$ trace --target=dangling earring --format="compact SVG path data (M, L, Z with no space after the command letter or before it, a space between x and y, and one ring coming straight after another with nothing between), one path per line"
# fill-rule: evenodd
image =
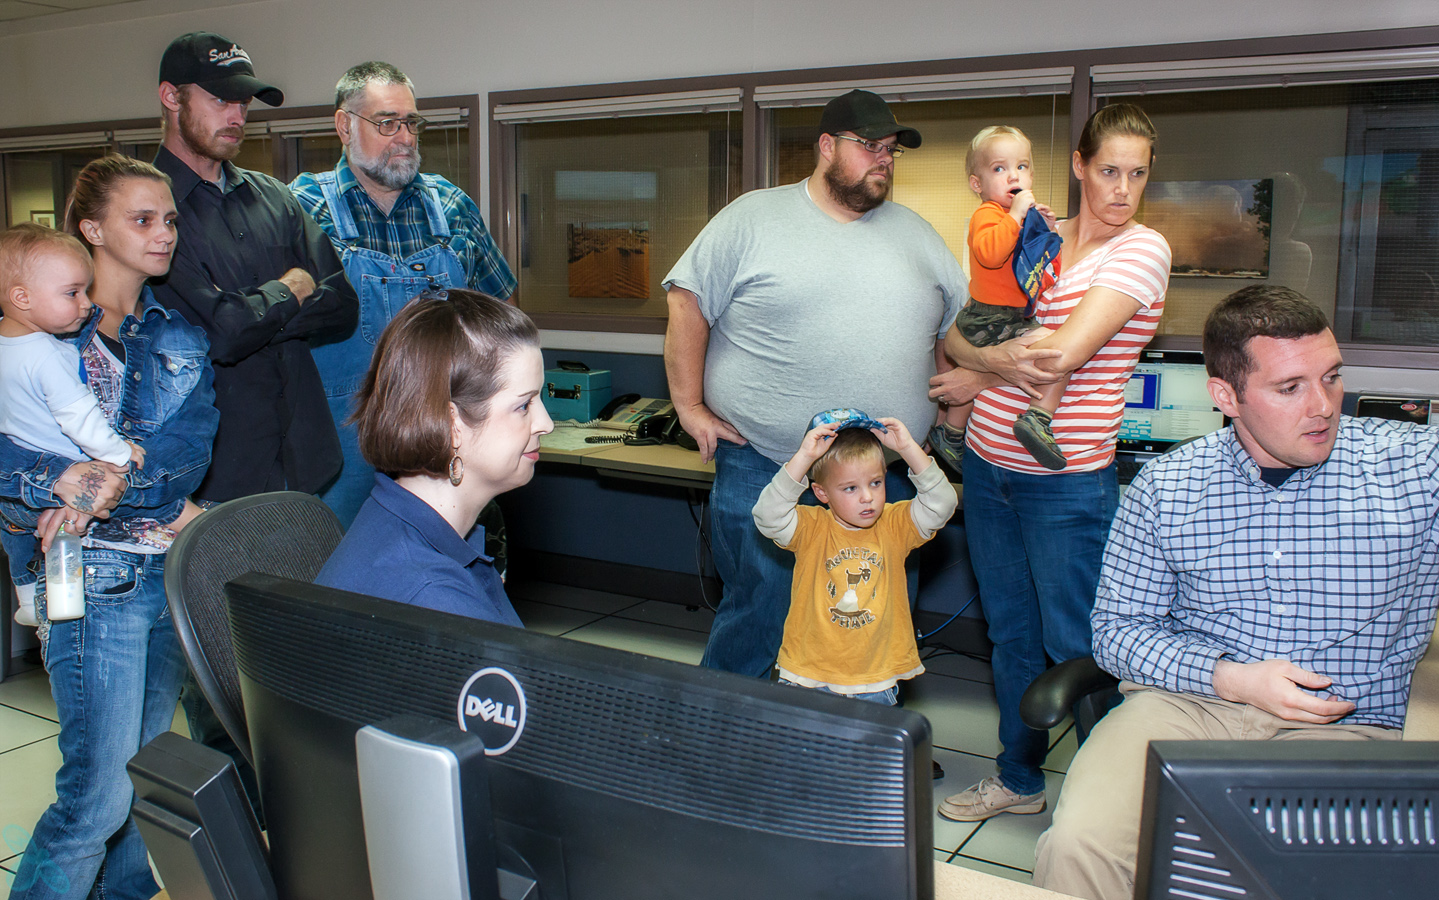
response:
M464 465L463 461L457 453L450 459L448 476L451 484L455 486L459 486L463 480L464 472Z

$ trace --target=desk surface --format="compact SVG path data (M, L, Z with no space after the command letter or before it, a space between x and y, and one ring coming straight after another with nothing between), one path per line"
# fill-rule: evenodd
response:
M699 453L673 445L634 446L614 443L588 444L576 449L545 447L542 440L539 461L572 464L631 479L707 489L713 484L715 464L701 462Z
M691 487L708 488L714 481L714 464L701 462L698 452L684 449L674 445L633 446L615 443L587 445L578 449L565 449L546 447L541 443L540 461L575 464L623 477ZM962 506L962 485L954 484Z
M1064 895L976 871L945 863L935 862L935 900L1062 900ZM169 900L167 892L161 891L155 900Z
M935 900L1062 900L1067 896L1051 891L947 863L935 862Z

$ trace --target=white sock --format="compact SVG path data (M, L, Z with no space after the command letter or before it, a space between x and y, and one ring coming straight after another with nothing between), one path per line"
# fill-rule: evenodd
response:
M18 624L32 626L37 625L34 600L37 587L35 583L15 587L19 607L14 619Z

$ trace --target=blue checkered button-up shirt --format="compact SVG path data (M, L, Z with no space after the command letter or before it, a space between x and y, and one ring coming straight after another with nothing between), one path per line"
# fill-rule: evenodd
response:
M1109 534L1093 617L1095 657L1105 669L1129 681L1214 698L1213 669L1220 658L1246 664L1279 657L1334 679L1327 692L1358 705L1348 722L1398 728L1403 725L1411 674L1434 629L1439 592L1436 516L1439 512L1439 428L1344 416L1333 452L1325 463L1295 472L1279 489L1262 482L1259 467L1228 427L1151 462L1128 488Z
M435 244L420 195L418 178L403 190L387 216L374 204L342 156L336 167L336 187L349 206L359 232L358 246L402 260ZM488 231L477 206L464 191L440 176L430 175L436 185L440 206L452 235L450 246L457 254L468 277L468 287L501 299L509 298L515 289L517 281ZM334 234L332 218L321 189L311 173L303 173L291 183L290 190L307 213L329 234Z

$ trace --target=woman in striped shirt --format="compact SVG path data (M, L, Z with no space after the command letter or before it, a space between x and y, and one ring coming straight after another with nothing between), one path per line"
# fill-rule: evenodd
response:
M1118 103L1099 110L1087 122L1071 164L1082 189L1078 214L1056 226L1063 242L1058 279L1035 313L1047 329L991 348L972 348L954 328L946 338L946 351L961 369L936 379L931 395L950 405L974 399L963 466L965 522L971 557L993 645L993 675L1000 712L998 773L940 803L940 814L959 821L980 821L1001 812L1036 813L1044 808L1044 779L1040 767L1048 749L1048 734L1025 727L1018 714L1021 695L1048 664L1091 654L1090 617L1106 535L1118 501L1113 451L1124 408L1124 390L1142 349L1152 337L1161 316L1170 268L1170 248L1162 236L1133 219L1150 173L1156 134L1148 116L1136 106ZM1035 387L1066 376L1070 379L1051 427L1068 463L1059 473L1044 469L1013 437L1014 420L1027 408Z

